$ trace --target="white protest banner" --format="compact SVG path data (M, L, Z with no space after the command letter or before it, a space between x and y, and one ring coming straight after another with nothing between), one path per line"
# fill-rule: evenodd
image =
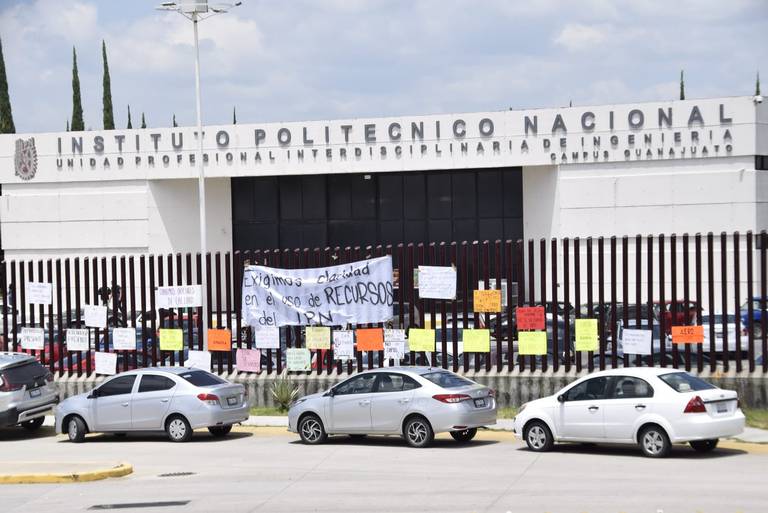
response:
M286 365L288 371L311 371L311 351L305 348L286 348Z
M378 258L323 268L303 269L280 269L261 266L249 266L245 268L242 287L242 315L245 322L251 326L330 325L360 324L386 322L392 318L394 294L391 255Z
M254 347L261 349L280 349L280 337L279 328L275 327L260 327L252 327L253 335Z
M332 332L333 344L333 357L338 360L348 360L354 358L354 337L353 339L354 332L351 330L340 330Z
M90 305L85 304L84 307L84 322L87 327L100 328L106 328L107 318L107 310L106 306Z
M128 328L115 328L113 331L113 346L114 350L121 350L136 351L136 332L135 328L130 327Z
M95 352L95 354L95 373L100 374L111 375L116 373L117 359L117 353Z
M71 328L66 330L66 345L68 351L89 351L89 329L75 329Z
M632 329L622 329L622 339L623 353L626 354L647 355L651 355L652 337L652 330Z
M197 307L202 306L202 287L199 285L186 285L182 286L170 286L158 287L155 294L157 308L176 308Z
M424 266L420 265L418 268L419 272L419 298L442 299L455 299L456 295L456 284L457 280L456 273L456 269L451 266Z
M34 282L26 282L26 300L27 304L51 305L52 301L52 287L50 283Z
M204 369L202 370L210 371L211 367L211 353L207 351L189 350L187 357L185 360L184 365L186 367Z
M384 345L384 357L386 360L393 359L397 360L404 358L406 350L406 340L397 340L389 341L385 340Z
M43 328L23 327L21 331L21 346L23 349L38 350L44 349L44 332Z

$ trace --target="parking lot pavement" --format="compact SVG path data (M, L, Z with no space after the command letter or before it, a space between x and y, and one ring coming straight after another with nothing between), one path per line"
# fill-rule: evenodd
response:
M509 432L481 432L474 442L462 447L449 438L440 437L430 449L411 449L396 437L371 437L357 442L341 436L322 446L305 446L282 428L238 428L226 439L214 439L205 432L198 432L191 443L173 445L162 436L135 435L122 438L106 435L89 436L85 444L72 444L45 427L40 436L31 439L19 431L0 430L0 470L8 467L14 461L28 461L36 458L48 461L70 461L125 460L134 466L132 476L90 483L47 485L3 485L0 489L3 513L36 511L81 512L98 505L107 508L129 503L141 508L124 511L159 512L284 512L396 512L419 511L450 512L658 512L763 512L768 498L764 483L768 454L766 446L731 443L709 455L700 455L685 447L676 448L671 457L662 461L645 458L635 448L565 445L548 454L529 453Z

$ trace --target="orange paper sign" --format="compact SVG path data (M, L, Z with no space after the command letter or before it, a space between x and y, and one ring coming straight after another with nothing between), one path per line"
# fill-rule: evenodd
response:
M227 329L208 329L208 351L224 351L226 352L231 351L231 331Z
M357 329L356 331L357 351L382 351L384 348L384 340L383 329L379 328L367 328L363 329Z
M473 300L474 308L474 312L494 313L501 312L502 305L501 298L501 290L474 290Z
M703 343L704 335L704 331L703 326L699 325L695 326L671 326L672 342L675 344L694 344Z

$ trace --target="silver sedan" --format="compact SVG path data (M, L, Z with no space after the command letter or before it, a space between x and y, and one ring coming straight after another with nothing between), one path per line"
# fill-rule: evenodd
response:
M122 434L133 432L165 431L172 442L185 442L191 439L194 429L206 426L213 436L222 437L230 432L233 424L241 422L248 418L249 410L243 385L231 383L203 370L183 367L158 367L125 372L111 377L90 392L70 397L59 404L55 410L56 432L67 434L71 442L82 442L87 432L108 432Z
M412 447L425 447L431 443L436 433L449 432L457 442L467 442L475 436L477 428L496 423L497 408L493 390L485 386L440 368L422 367L390 367L367 371L353 376L326 391L302 397L293 404L289 411L289 430L298 433L305 444L316 444L324 442L328 435L343 434L359 437L369 434L402 435Z

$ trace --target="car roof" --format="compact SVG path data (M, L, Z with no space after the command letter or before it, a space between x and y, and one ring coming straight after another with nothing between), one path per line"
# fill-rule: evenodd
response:
M12 366L28 361L37 361L35 357L31 355L26 353L16 352L0 352L0 369L6 368Z
M613 376L618 375L624 376L647 377L657 376L670 373L679 372L685 372L685 370L681 369L657 367L624 367L622 368L606 369L606 370L594 372L584 376L585 377Z
M367 369L359 374L375 372L392 372L390 371L415 374L420 375L428 373L441 371L450 372L448 369L444 369L440 367L422 366L392 366L388 367L383 367L371 369Z

